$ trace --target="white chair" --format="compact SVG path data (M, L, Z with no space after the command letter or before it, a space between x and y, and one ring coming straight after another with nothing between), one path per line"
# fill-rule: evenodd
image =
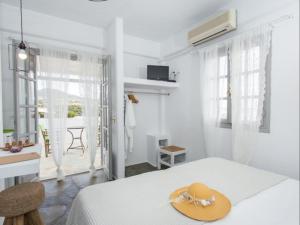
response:
M187 150L184 148L176 146L166 146L160 148L158 156L158 169L161 169L161 165L164 165L169 167L173 167L173 166L185 163L186 159Z

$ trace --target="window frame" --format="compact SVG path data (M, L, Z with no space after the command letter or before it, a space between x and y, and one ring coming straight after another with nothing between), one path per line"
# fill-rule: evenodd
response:
M267 56L265 68L266 77L265 96L263 107L263 114L260 129L259 127L260 133L270 133L270 128L271 106L271 65L272 47L270 47L270 52ZM228 73L227 86L227 118L220 121L219 127L222 128L228 129L232 129L232 108L231 89L230 84L231 86L231 69L230 71L232 61L231 58L231 49L229 46L226 50L227 56L227 65ZM219 75L219 61L221 57L221 56L218 55L218 77ZM218 105L218 112L219 110L219 103ZM219 102L220 98L218 98Z
M268 55L267 55L265 68L266 78L265 95L263 107L263 114L260 128L260 132L263 133L270 133L271 131L270 125L271 111L271 64L272 49L270 46L270 51Z
M224 47L225 54L219 55L218 53L218 81L224 77L225 76L220 76L219 70L220 70L219 64L220 60L221 57L225 55L227 56L227 74L225 77L227 77L227 97L225 98L218 97L218 101L227 99L227 118L225 119L220 120L220 127L222 128L226 128L230 129L232 126L232 113L231 100L230 81L231 78L230 69L231 62L230 57L230 48L228 47ZM218 112L219 110L219 103L218 105ZM220 52L222 48L218 50ZM221 82L218 82L218 86L219 84Z

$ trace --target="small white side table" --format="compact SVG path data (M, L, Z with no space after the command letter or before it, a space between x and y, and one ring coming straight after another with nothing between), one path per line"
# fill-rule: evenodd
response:
M34 159L36 160L32 160L15 163L10 164L0 165L0 191L4 190L4 179L7 178L21 176L31 174L39 173L39 169L40 159ZM35 152L39 154L41 154L42 146L39 144L36 145L31 147L25 148L19 153L13 153L16 154L21 154ZM8 156L13 154L8 152L2 151L0 149L0 157ZM4 218L0 217L0 225L2 225L4 220Z
M184 148L176 146L164 146L166 147L161 147L158 156L158 169L161 169L161 165L165 165L169 167L173 167L173 166L185 163L186 159L187 150Z
M0 179L3 179L13 177L23 176L25 175L39 173L39 169L40 159L34 159L36 160L32 160L14 163L2 165L0 165ZM34 152L39 154L40 155L41 154L42 146L39 144L36 145L31 147L24 148L21 152L17 153L13 153L2 151L0 151L0 157L2 157L12 155L16 155L21 154Z

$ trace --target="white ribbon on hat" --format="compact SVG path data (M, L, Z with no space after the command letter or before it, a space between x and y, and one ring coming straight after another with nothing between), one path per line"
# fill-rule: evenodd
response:
M187 192L183 192L176 198L169 201L172 203L178 203L184 201L188 201L192 203L196 206L200 206L204 207L212 205L215 201L215 196L211 196L211 198L207 199L200 199L195 197L195 195L193 196L191 195Z

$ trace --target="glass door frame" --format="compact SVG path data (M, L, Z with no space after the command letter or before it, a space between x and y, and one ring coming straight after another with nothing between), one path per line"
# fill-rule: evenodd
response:
M102 58L103 68L103 75L101 80L100 89L100 135L101 157L101 161L102 167L109 181L112 179L112 123L111 125L112 117L112 109L111 78L111 56L106 56Z
M38 143L38 117L37 82L37 78L36 69L37 65L36 58L37 53L35 49L31 49L28 53L28 59L25 60L23 65L24 69L19 69L20 60L18 59L17 52L18 50L17 43L14 39L12 46L13 65L14 87L14 122L15 131L14 136L16 141L23 139L28 138L30 142ZM25 82L24 83L24 102L20 103L20 89L21 81ZM21 110L25 110L25 124L23 124L25 132L21 131L21 114ZM34 116L34 126L31 122L32 115ZM30 102L30 96L33 99ZM32 85L33 89L31 90L30 87ZM32 140L32 136L34 136L34 140ZM30 94L30 91L34 92Z

